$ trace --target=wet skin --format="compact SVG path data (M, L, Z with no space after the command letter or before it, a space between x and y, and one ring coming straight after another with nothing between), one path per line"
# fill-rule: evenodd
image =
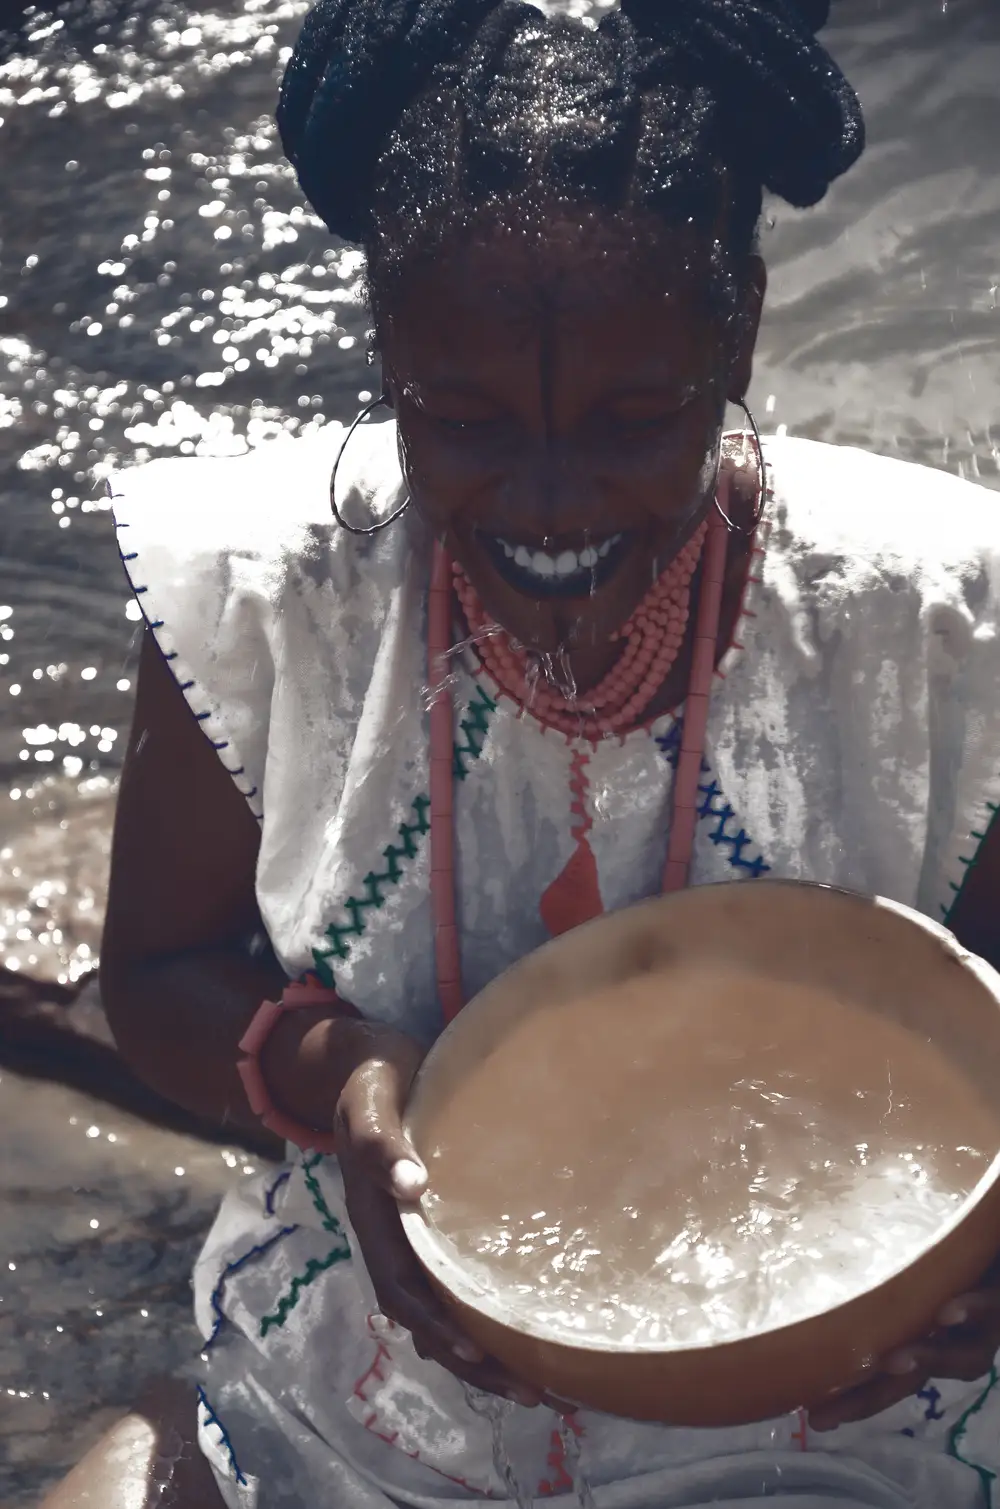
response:
M485 242L458 248L404 275L392 314L380 327L386 386L397 414L403 464L415 504L466 570L488 610L517 640L543 653L567 650L575 684L583 690L608 671L620 649L611 638L704 516L713 495L727 400L740 400L746 392L765 287L764 265L756 258L745 269L735 309L713 306L707 283L708 248L685 235L603 236L556 224L545 237L499 232ZM508 557L517 546L551 558L607 549L593 568L543 580ZM682 656L665 691L664 706L679 700L686 680ZM745 517L753 508L755 477L740 505ZM727 606L740 590L737 570Z

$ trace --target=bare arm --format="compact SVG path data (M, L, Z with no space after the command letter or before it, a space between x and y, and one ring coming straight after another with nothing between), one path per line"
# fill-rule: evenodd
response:
M196 1113L238 1126L258 1127L236 1070L239 1041L263 998L276 998L286 983L267 942L254 894L259 837L255 820L194 719L150 635L146 635L141 658L134 724L127 751L116 822L101 975L106 1011L121 1052L138 1075L159 1092ZM395 1198L414 1198L427 1178L402 1128L403 1107L422 1055L419 1046L397 1031L361 1020L349 1007L294 1011L279 1021L261 1056L265 1079L277 1106L311 1128L334 1131L354 1235L361 1245L382 1311L410 1331L419 1350L472 1384L532 1403L539 1398L471 1344L431 1290L403 1234Z
M121 783L100 979L108 1018L123 1057L147 1084L176 1103L218 1122L259 1129L236 1070L239 1041L262 999L279 996L286 982L268 944L256 902L254 881L259 842L258 825L196 722L151 636L147 634L141 657L135 714ZM328 1130L343 1086L368 1050L363 1023L322 1010L297 1012L280 1023L265 1052L264 1070L276 1101L307 1125Z

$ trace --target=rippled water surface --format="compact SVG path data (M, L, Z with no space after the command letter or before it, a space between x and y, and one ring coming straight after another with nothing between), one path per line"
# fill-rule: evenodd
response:
M14 802L32 801L39 782L63 773L71 783L114 771L129 712L135 630L103 509L101 478L122 461L256 445L273 434L348 417L377 381L365 361L358 253L335 244L302 206L270 119L278 77L304 7L298 0L254 0L191 14L166 0L80 2L57 12L32 12L0 72L0 230L0 776ZM862 93L872 141L863 163L814 211L801 215L776 206L763 235L772 281L752 399L763 423L900 454L997 484L997 287L1000 282L1000 177L994 169L1000 135L1000 12L993 0L837 0L828 43ZM9 961L30 968L34 946L6 934ZM64 969L80 967L67 948Z
M278 74L304 8L298 0L249 0L190 12L170 0L80 3L32 12L0 62L0 933L0 955L9 967L76 975L89 965L96 942L110 790L129 714L135 629L101 499L103 474L123 460L251 447L277 432L347 418L377 384L365 361L358 255L331 241L305 210L278 150L271 116ZM994 0L835 0L829 44L864 97L872 143L863 162L818 209L802 216L777 206L762 236L772 284L752 397L762 423L904 456L998 485L998 289L1000 285L1000 10ZM109 1174L103 1187L138 1246L115 1248L115 1260L135 1274L148 1253L166 1333L186 1302L183 1282L162 1254L190 1248L148 1245L173 1176L168 1155L134 1166L144 1192ZM129 1385L118 1333L87 1323L90 1388L103 1407ZM39 1398L59 1354L32 1339L0 1349L15 1391ZM14 1452L0 1494L12 1506L53 1468L37 1441ZM60 1234L20 1292L26 1305L58 1308ZM24 1128L27 1102L8 1075L0 1084L0 1118ZM11 1310L11 1222L0 1227L7 1278L0 1311ZM63 1375L67 1407L83 1410L80 1375ZM23 1241L43 1241L44 1218Z

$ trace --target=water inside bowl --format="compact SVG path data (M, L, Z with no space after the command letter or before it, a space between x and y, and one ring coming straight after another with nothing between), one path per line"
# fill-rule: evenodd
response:
M807 1318L875 1285L918 1254L971 1193L1000 1148L1000 1120L938 1045L888 1018L857 1007L830 990L698 963L642 977L588 997L530 1012L423 1119L418 1142L432 1174L424 1214L468 1273L494 1293L515 1323L538 1334L579 1344L659 1349L717 1343Z

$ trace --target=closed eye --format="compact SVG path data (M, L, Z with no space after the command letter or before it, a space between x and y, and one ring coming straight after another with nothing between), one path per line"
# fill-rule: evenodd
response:
M419 395L410 391L406 396L415 406L423 418L441 430L457 434L484 430L498 423L502 416L497 406L484 396L460 389L452 389L438 393L430 392Z
M609 428L629 435L666 433L682 421L693 400L678 407L644 408L618 407L607 410L606 421Z

